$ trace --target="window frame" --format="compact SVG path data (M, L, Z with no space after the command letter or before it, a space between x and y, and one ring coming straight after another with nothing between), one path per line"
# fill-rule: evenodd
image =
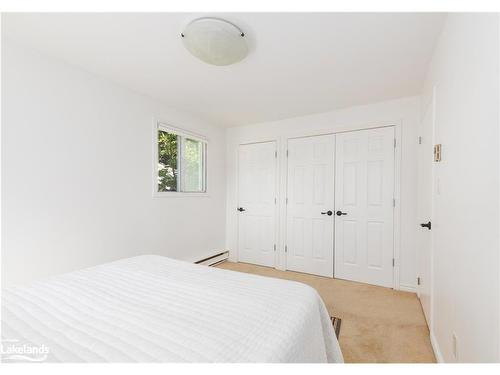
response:
M184 129L178 128L158 120L154 120L153 133L153 197L208 197L208 186L207 182L208 172L207 152L208 148L208 139L204 136ZM179 138L180 142L178 142L178 172L177 187L178 191L158 191L158 177L159 173L158 164L158 131L163 131L177 135ZM183 191L185 171L183 167L184 162L183 147L185 143L185 138L187 138L202 143L202 181L203 191Z

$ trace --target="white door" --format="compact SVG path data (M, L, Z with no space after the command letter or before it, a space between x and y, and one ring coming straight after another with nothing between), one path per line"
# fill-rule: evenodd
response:
M287 225L286 242L286 269L324 276L333 277L333 241L334 219L333 213L334 207L334 173L335 135L324 135L292 139L288 141Z
M276 142L264 142L239 146L239 179L238 183L239 193L238 199L239 203L238 210L239 220L238 261L267 266L275 266L276 208Z
M350 280L388 287L393 287L393 250L394 212L393 208L394 190L394 127L381 128L336 134L336 138L335 237L335 277Z
M425 112L423 120L420 125L420 130L417 174L418 178L418 194L417 198L418 206L418 224L420 224L418 229L417 266L417 290L428 325L430 326L431 308L431 284L432 286L431 273L432 239L431 233L432 223L430 228L420 226L431 222L432 210L433 163L433 140L434 118L434 103L432 99Z

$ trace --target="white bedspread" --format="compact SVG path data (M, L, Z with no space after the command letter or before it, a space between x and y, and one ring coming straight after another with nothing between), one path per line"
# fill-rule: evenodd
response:
M27 287L6 288L2 293L2 319L3 361L21 360L25 357L4 353L7 343L27 344L39 347L44 345L49 351L46 361L83 362L342 362L343 358L323 301L314 289L301 283L247 274L193 264L153 255L130 258L50 278Z

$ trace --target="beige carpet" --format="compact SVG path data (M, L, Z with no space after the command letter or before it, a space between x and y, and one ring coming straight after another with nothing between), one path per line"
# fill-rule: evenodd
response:
M226 262L219 265L220 268L272 277L294 280L308 284L316 289L323 299L331 315L340 317L342 322L339 342L346 362L376 362L387 363L420 362L435 362L435 358L430 344L429 333L421 307L416 295L412 293L396 291L391 289L353 282L316 276L288 271L281 271L270 268L241 263L232 263Z

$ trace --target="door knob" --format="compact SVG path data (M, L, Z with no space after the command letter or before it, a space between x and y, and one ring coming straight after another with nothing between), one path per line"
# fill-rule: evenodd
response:
M333 212L330 210L329 210L325 212L321 212L322 215L326 215L325 214L329 216L332 216Z
M336 215L339 216L343 215L347 215L348 214L339 210L337 212L336 210Z
M245 210L245 209L241 207L240 207L236 209L240 212L246 211Z
M427 223L421 223L420 225L421 227L425 227L429 229L427 230L431 230L431 223L430 221Z

